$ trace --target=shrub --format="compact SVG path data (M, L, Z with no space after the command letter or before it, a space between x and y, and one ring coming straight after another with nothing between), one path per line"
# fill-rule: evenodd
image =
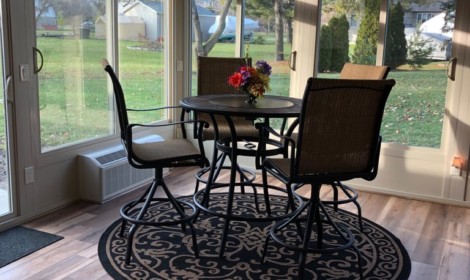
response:
M430 58L429 58L433 51L434 47L431 39L426 39L422 37L421 32L418 27L411 37L408 43L408 64L414 69L420 69L424 65L430 63Z
M404 17L404 13L403 8L399 1L392 9L390 15L390 19L388 22L388 31L386 41L386 47L385 64L393 69L394 69L402 65L406 64L407 60L407 43L405 35Z
M341 71L344 64L349 61L349 38L348 34L349 28L349 24L347 20L346 15L343 15L336 17L331 18L329 22L331 37L332 45L331 60L330 71Z
M354 63L363 64L375 64L376 60L377 45L378 39L379 20L380 4L381 0L365 0L365 7L364 16L360 24L355 48L353 53L352 60Z
M262 45L266 43L266 41L264 37L265 36L259 35L258 36L257 35L253 41L253 44L258 44Z
M331 29L328 25L324 25L321 27L320 40L320 55L319 53L320 58L318 68L319 66L319 72L325 72L329 70L330 70L332 55L332 38Z

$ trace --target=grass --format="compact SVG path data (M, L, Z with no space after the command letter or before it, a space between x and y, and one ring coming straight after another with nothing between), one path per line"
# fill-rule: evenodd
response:
M107 135L112 132L114 117L109 105L113 98L106 93L106 76L100 63L101 59L106 56L105 41L95 39L92 33L91 39L83 40L68 38L63 39L38 37L38 46L43 52L45 62L43 70L39 73L40 93L41 141L44 148L52 147ZM436 62L425 66L422 70L412 70L404 67L389 74L397 82L387 103L382 129L384 141L416 146L439 147L440 143L446 90L445 63ZM131 50L127 46L133 46L139 43L122 41L119 46L120 54L120 77L126 95L128 107L135 108L157 107L166 104L166 96L162 96L164 81L163 52L153 51ZM267 60L273 67L271 82L272 93L285 96L289 95L290 71L286 61L274 62L274 46L270 36L257 34L265 38L264 44L249 44L249 54L255 61L261 59ZM218 43L211 52L211 56L233 56L235 44ZM130 115L133 122L148 122L166 117L162 114L142 116ZM285 60L287 60L291 45L285 44ZM335 73L318 75L326 77L338 77ZM196 76L193 62L193 81Z

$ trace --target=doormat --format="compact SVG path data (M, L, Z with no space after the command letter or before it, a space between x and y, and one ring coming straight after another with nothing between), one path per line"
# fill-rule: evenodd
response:
M57 241L63 239L63 237L56 235L21 226L18 226L0 233L0 267L2 267L32 253Z

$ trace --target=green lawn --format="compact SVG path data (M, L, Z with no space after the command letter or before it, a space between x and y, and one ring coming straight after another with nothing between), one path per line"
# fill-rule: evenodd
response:
M111 97L106 95L106 76L99 61L105 56L105 41L95 39L79 40L38 37L38 45L44 55L44 68L40 74L41 140L47 147L80 140L89 137L98 137L109 134L108 128L112 117L107 108ZM407 69L391 72L388 77L396 79L397 83L388 101L382 128L382 133L385 141L419 146L436 147L440 145L446 86L446 78L443 63L433 63L421 70L416 71ZM163 52L135 50L127 48L139 43L133 42L120 42L120 75L122 84L126 94L128 107L141 108L160 106L166 104L165 96L161 96L164 78L163 61ZM249 54L255 60L264 59L274 66L271 85L274 94L288 95L289 83L289 71L286 61L274 62L274 45L267 36L264 44L249 43ZM220 43L211 51L210 56L233 56L235 44ZM144 122L165 117L160 115L144 117L131 116L138 122ZM285 54L290 53L290 45L285 43ZM337 77L337 73L319 75L329 77ZM193 80L196 74L193 69Z

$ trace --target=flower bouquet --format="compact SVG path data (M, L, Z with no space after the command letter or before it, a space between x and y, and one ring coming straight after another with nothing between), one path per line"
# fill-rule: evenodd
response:
M247 66L242 66L239 71L232 74L228 79L228 83L235 88L242 92L247 94L248 98L246 102L250 104L256 103L256 99L263 96L265 92L270 90L269 86L271 71L271 66L265 61L261 60L256 62L255 67Z

